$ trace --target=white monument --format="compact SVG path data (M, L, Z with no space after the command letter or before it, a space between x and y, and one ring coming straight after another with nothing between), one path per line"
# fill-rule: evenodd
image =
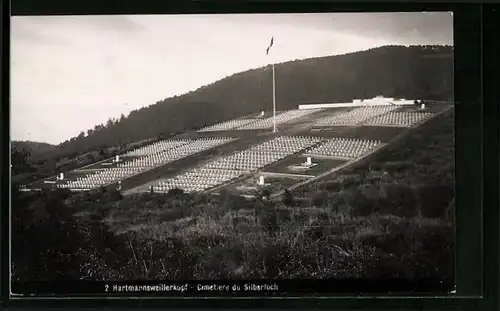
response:
M287 169L293 171L302 171L307 170L318 165L317 163L313 163L312 161L312 157L311 156L307 156L304 162L288 166Z
M115 162L119 162L119 155L116 155L115 160Z
M425 103L422 103L421 105L421 109L424 110L425 110Z
M264 176L261 175L259 178L258 184L262 186L265 184Z
M260 116L264 116L265 112L264 114L264 110L263 112L262 110Z
M308 166L312 165L311 157L307 157L305 164L306 165L310 165Z
M60 173L59 178L59 180L64 180L64 173Z

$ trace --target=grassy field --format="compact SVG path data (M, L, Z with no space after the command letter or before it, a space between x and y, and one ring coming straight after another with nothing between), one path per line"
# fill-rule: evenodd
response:
M265 176L265 181L266 185L262 186L258 185L257 182L259 178L259 174L256 175L233 183L228 184L224 189L236 193L240 195L246 195L259 196L262 192L265 189L271 193L283 190L307 178L299 177Z

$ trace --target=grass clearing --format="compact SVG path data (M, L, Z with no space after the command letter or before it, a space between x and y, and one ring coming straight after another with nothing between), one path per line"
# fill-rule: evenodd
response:
M293 174L306 175L311 175L316 176L331 169L339 166L346 163L348 160L334 159L316 158L312 157L312 163L318 164L308 169L293 170L290 166L299 165L305 162L306 157L302 156L291 156L270 167L263 170L264 172L281 173Z

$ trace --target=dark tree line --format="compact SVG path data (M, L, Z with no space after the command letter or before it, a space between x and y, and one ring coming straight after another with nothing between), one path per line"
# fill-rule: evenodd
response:
M342 55L292 61L276 65L276 89L278 110L296 109L298 104L320 102L335 102L350 101L354 98L371 98L378 95L391 97L444 100L453 100L453 47L449 46L387 46L366 51ZM186 94L166 99L148 107L132 111L128 117L122 116L118 119L109 119L107 123L99 125L59 145L56 151L48 153L52 157L98 150L107 147L125 144L161 135L165 136L198 128L221 121L269 109L272 105L271 72L269 66L235 74Z

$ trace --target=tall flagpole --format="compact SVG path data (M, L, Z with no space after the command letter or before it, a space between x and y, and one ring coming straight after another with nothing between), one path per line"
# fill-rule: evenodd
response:
M275 68L274 63L271 59L272 65L271 63L272 69L272 73L273 93L273 132L276 132L276 105L275 86ZM269 55L270 48L273 46L274 42L274 35L271 39L270 43L266 51L266 54Z
M276 105L275 98L276 100L275 87L275 67L273 62L272 65L272 73L273 91L273 132L276 132Z

